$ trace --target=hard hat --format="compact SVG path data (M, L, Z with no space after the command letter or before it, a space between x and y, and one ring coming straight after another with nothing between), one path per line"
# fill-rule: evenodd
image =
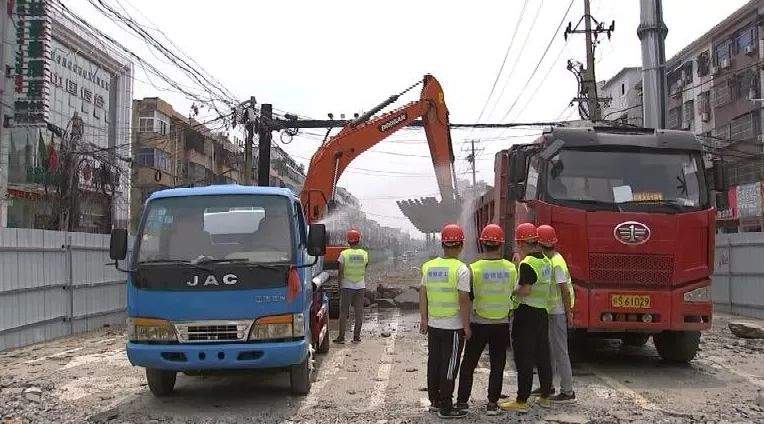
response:
M546 225L542 225L537 228L538 235L538 239L540 244L546 247L553 247L558 241L555 230L552 226Z
M361 238L361 234L360 231L353 229L349 229L346 234L347 242L352 244L355 243L359 243Z
M442 228L441 235L441 241L446 244L453 243L462 243L464 240L464 233L462 229L459 225L455 224L447 224Z
M534 242L538 240L538 230L534 224L530 223L524 223L517 226L515 232L515 241L521 241Z
M481 233L479 240L484 243L489 244L504 244L504 231L499 225L495 224L489 224L484 227Z

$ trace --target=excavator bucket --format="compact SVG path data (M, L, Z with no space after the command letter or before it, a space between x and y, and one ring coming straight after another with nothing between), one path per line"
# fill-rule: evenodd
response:
M461 214L461 203L458 199L439 201L434 197L424 197L417 199L402 200L396 202L400 210L417 229L425 234L438 233L446 223L457 223Z

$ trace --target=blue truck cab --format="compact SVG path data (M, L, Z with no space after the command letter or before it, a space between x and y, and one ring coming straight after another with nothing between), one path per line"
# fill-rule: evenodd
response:
M313 223L308 230L300 202L290 189L233 185L167 189L153 193L144 206L127 267L127 354L131 364L145 368L150 391L159 397L173 392L177 372L202 373L206 371L275 368L288 370L293 392L306 395L310 390L313 352L328 350L328 299L319 289L321 258L325 251L326 235L323 225ZM127 231L118 229L112 232L110 254L117 264L127 256Z

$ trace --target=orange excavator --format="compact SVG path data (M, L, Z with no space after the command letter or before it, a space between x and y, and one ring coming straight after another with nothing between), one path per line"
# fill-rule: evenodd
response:
M455 188L454 157L451 141L447 108L444 101L444 96L440 83L431 75L427 74L421 81L399 94L392 96L368 112L345 125L340 132L325 142L312 156L302 191L300 196L309 222L319 222L331 212L334 202L337 181L353 159L402 128L421 123L425 131L438 185L443 203L453 203L457 195ZM420 99L407 104L399 108L375 117L374 115L398 99L401 95L420 84L422 84ZM324 260L326 265L336 263L340 253L346 246L328 246Z

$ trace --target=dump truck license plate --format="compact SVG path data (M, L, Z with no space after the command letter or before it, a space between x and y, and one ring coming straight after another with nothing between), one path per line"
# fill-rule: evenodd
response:
M650 296L638 295L627 295L617 294L615 295L611 295L611 303L612 307L617 308L650 308L651 304L651 300Z

